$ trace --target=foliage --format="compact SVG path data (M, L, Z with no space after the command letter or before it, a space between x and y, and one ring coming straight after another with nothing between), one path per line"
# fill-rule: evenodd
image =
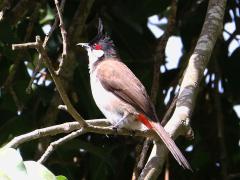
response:
M23 161L21 156L19 152L17 150L10 148L2 148L4 149L0 149L0 179L13 180L22 179L26 179L51 180L64 180L64 176L57 176L57 177L45 167L39 163L38 163L34 161Z

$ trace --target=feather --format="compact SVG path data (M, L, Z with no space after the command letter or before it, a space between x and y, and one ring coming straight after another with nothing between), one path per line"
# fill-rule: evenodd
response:
M175 143L170 137L168 134L161 125L155 122L151 121L149 121L147 117L142 114L139 114L137 117L137 119L143 123L144 125L150 129L153 129L158 135L163 142L167 147L171 153L177 161L184 169L188 169L192 171L192 170L188 162L179 149Z
M120 61L115 58L108 58L110 59L105 59L99 62L95 68L96 74L98 78L102 85L106 90L111 92L119 98L132 106L136 109L138 114L137 119L150 129L154 130L158 135L167 147L179 164L183 167L192 170L188 162L176 145L175 143L161 125L157 123L158 119L156 114L155 109L143 85L127 66Z
M138 110L138 111L143 113L147 115L147 117L151 118L152 120L157 121L157 117L155 111L155 110L147 93L143 85L127 66L120 61L119 61L114 58L110 58L102 61L98 63L96 68L94 69L97 71L97 75L101 83L106 90L110 91L127 103L130 104Z

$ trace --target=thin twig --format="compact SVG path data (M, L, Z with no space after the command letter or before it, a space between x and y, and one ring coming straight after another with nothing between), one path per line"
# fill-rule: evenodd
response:
M74 15L72 22L69 27L68 29L68 33L70 38L74 44L78 42L75 41L78 40L82 33L84 29L86 20L89 14L93 4L95 0L82 0L77 9L76 13Z
M62 15L62 10L64 9L60 9L62 8L64 7L65 1L66 0L62 0L61 5L62 7L61 8L59 7L59 3L58 0L54 0L57 11L58 16L60 23L59 25L63 41L63 45L62 58L64 58L67 54L67 33L64 26Z
M167 28L163 35L162 36L158 41L158 42L155 55L154 58L154 68L153 81L151 91L151 99L154 105L156 104L157 100L157 96L159 89L160 66L163 62L165 57L165 50L167 42L169 38L172 34L173 30L175 26L175 24L177 5L176 0L172 0L171 8L171 12L168 18L168 22ZM139 162L136 165L135 169L133 173L134 177L138 178L141 172L141 171L144 167L146 161L147 155L148 150L151 144L150 140L148 139L146 139L142 147L142 151L140 154Z
M0 11L1 9L0 14L0 22L4 19L5 13L6 10L10 9L12 1L10 0L3 0L0 4Z
M30 36L29 37L24 39L24 43L25 42L29 39L32 34L33 29L35 21L37 20L39 14L39 10L40 4L39 2L35 8L35 10L31 18L31 21L30 21L28 29L26 31L26 36ZM28 85L26 89L26 91L29 95L32 89L31 86L34 80L35 75L37 74L38 70L35 70L40 68L40 64L39 67L37 63L37 67L34 70Z
M10 71L8 76L5 82L4 83L3 87L6 89L10 88L12 85L12 83L17 72L19 66L22 59L23 55L25 52L21 52L23 53L17 53L14 63L12 66L11 71ZM35 8L29 21L29 23L23 41L26 42L29 40L32 35L33 30L34 26L34 23L37 21L38 17L39 9L40 5L38 2Z
M52 34L56 28L59 22L59 17L56 12L55 19L53 25L52 25L50 30L48 34L45 36L43 44L43 47L46 47L47 44L49 39L50 39L50 38ZM62 0L60 6L60 12L62 12L64 8L65 2L65 0Z
M154 71L153 82L151 90L151 98L154 104L156 104L158 90L159 88L159 82L160 70L160 66L163 62L165 57L165 49L169 38L172 34L174 30L176 18L177 4L176 0L172 0L171 7L171 12L168 18L168 23L167 28L163 35L160 38L157 45L156 52L154 58Z
M58 0L54 0L57 11L58 17L60 22L59 25L62 37L62 41L63 45L62 55L60 59L58 70L56 72L57 75L59 75L63 65L65 59L67 55L68 43L67 38L67 34L66 30L64 26L62 15L62 11L65 3L65 0L62 0L61 4L61 8L60 9Z
M214 102L216 110L217 128L217 136L219 143L220 159L221 169L221 173L222 179L227 180L228 180L228 174L227 157L227 153L225 141L224 128L224 118L222 106L221 99L218 89L218 82L220 78L220 72L219 65L216 58L214 60L214 64L216 76L214 82Z
M161 125L164 126L165 126L169 119L172 113L173 112L176 105L177 100L177 96L175 96L172 101L168 109L167 110L167 111L164 116L161 122Z
M76 137L85 133L84 129L82 128L69 134L55 141L50 143L50 144L44 153L38 161L40 163L44 163L57 147L67 142L68 141L69 141Z
M42 58L52 77L55 83L57 89L64 103L67 107L67 111L71 114L73 118L79 122L83 127L87 125L83 118L81 116L76 110L71 103L68 97L62 84L61 79L57 76L53 67L52 62L48 56L46 51L43 46L43 44L39 36L36 36L36 42L27 43L19 44L13 44L12 47L13 50L19 49L34 48L39 52L40 58L40 59Z
M61 20L62 20L62 16L61 13L64 8L65 2L65 0L62 0L59 8L58 1L56 7L57 8L57 12L55 16L55 20L48 34L45 36L43 44L44 49L46 48L48 41L50 38L52 34L56 28L57 25L59 21L59 17L61 17ZM59 64L59 69L61 69L60 67L62 67L63 59L65 58L67 51L67 43L66 34L67 34L64 27L63 21L62 21L60 21L60 28L63 40L63 51L61 59ZM42 62L43 61L39 60L38 59L37 64L32 74L30 81L26 90L29 95L31 91L31 86L34 80L37 73L39 72ZM59 72L59 71L60 70L56 71Z
M23 40L25 42L29 40L32 34L34 26L34 24L36 21L38 17L38 12L40 4L38 3L35 8L29 23L26 31L25 36ZM17 57L16 58L12 69L13 69L7 78L7 79L4 84L4 87L8 88L12 82L14 77L15 77L16 72L20 63L22 57L22 53L18 53Z
M170 178L169 179L170 175L169 164L169 157L166 161L166 163L164 175L164 180L169 180Z
M26 0L21 0L17 1L17 3L11 10L7 15L6 19L9 23L14 25L19 21L27 14L29 10L34 8L35 5L39 3L38 1ZM29 8L26 8L27 7Z
M135 167L133 171L132 178L132 180L137 180L146 162L148 156L148 152L150 145L151 147L152 141L152 140L148 138L144 141L143 145L141 145L141 151L138 155L136 159Z
M22 112L23 108L24 107L22 103L19 99L17 95L13 89L12 85L10 88L9 86L9 90L12 97L14 101L18 111L20 114Z
M39 60L38 59L37 64L34 70L33 71L32 76L31 74L31 78L26 89L26 93L29 94L31 93L32 89L32 84L34 81L36 76L39 71L41 65L41 61Z
M35 49L33 48L37 49L39 44L37 41L35 42L31 42L19 44L13 44L12 46L12 50L15 50L24 49L32 48Z
M240 38L237 37L236 34L237 36L237 31L236 30L232 33L231 34L228 30L224 29L224 32L228 34L230 36L230 40L227 40L231 42L232 39L235 39L238 43L240 40ZM234 37L231 37L232 36Z
M234 173L236 174L232 173L234 174L229 174L228 177L228 179L235 179L240 178L240 173Z

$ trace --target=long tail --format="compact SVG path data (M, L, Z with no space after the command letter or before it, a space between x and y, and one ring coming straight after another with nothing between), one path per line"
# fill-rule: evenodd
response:
M184 169L188 169L192 171L191 167L188 162L179 149L175 143L164 129L161 125L155 122L148 120L148 119L145 115L141 114L139 114L137 118L137 119L141 122L147 127L150 129L153 129L158 135L167 147L176 160Z

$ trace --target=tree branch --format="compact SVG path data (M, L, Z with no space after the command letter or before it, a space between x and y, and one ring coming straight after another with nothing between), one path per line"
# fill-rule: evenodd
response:
M135 135L134 136L148 137L156 140L160 140L157 134L151 130L135 130L133 135L133 130L123 129L115 129L110 126L109 127L109 122L105 119L95 119L93 120L89 120L85 121L90 125L86 127L82 127L79 122L69 122L44 128L34 130L34 131L18 136L14 138L7 144L3 147L12 148L16 148L20 145L26 142L41 138L48 136L53 136L57 134L64 133L68 133L77 130L82 129L83 132L84 130L84 133L94 133L106 135L106 134L111 135L116 135L114 134L129 136Z
M15 8L14 6L7 15L6 20L7 21L12 24L15 24L25 16L30 9L32 10L36 4L36 3L40 3L37 1L25 0L21 0L19 1L18 1L16 5L15 4ZM26 8L27 7L29 8Z
M48 34L45 36L43 44L44 49L46 48L48 41L50 38L54 30L55 30L61 16L60 26L59 24L63 40L63 47L62 56L59 65L59 69L58 69L56 74L59 75L59 72L62 67L64 58L66 57L67 53L67 46L68 42L66 36L67 33L64 27L63 20L62 21L62 16L61 12L63 11L65 3L65 0L62 0L59 8L59 4L58 2L59 1L55 2L57 10L57 12L55 16L55 20ZM26 90L26 92L30 94L31 90L31 87L36 75L39 71L40 67L42 63L39 59L30 80L28 86Z
M71 133L67 135L62 138L58 139L58 140L51 143L50 144L47 149L38 161L40 163L44 163L57 147L65 143L66 142L71 140L75 138L80 135L84 134L85 132L83 128L80 129Z
M67 33L65 29L65 27L63 22L62 11L63 6L64 8L65 0L62 0L61 5L62 8L59 7L59 3L58 0L54 0L57 11L58 18L60 23L59 24L60 29L62 37L63 42L63 46L62 57L63 59L67 54L67 43L68 45L67 40Z
M56 73L58 76L60 72L63 65L65 59L67 55L68 45L69 44L67 38L67 34L63 21L62 12L65 2L65 0L62 0L61 3L61 7L59 7L59 3L58 0L54 0L57 11L59 22L60 22L59 25L62 37L63 44L62 57L61 57L58 70L57 69Z
M14 63L12 66L11 70L8 75L5 81L3 86L6 90L7 91L9 90L12 95L12 89L14 92L13 86L12 88L13 81L17 72L23 56L23 54L26 54L26 52L20 52L22 53L17 53ZM25 42L27 42L30 38L32 34L34 26L34 24L37 20L38 19L39 11L40 4L38 3L37 3L35 8L29 20L29 22L28 26L26 30L25 36L23 40ZM18 110L19 110L21 111L22 110L18 108ZM14 100L16 104L16 100ZM28 91L28 88L27 89Z
M57 89L63 101L67 108L67 111L71 114L73 118L79 122L83 127L88 125L87 124L81 116L75 109L71 103L68 97L62 84L61 80L56 74L54 69L52 65L52 62L48 56L43 46L43 44L39 36L36 36L36 42L19 44L13 44L12 47L13 50L19 49L30 48L35 48L39 52L40 58L41 59L43 60L51 75L55 83Z
M175 138L180 135L185 134L189 126L190 117L192 113L194 107L197 94L198 86L203 75L204 70L206 67L209 60L216 41L219 35L222 30L224 13L225 12L226 0L210 0L204 24L201 33L194 51L190 59L184 75L183 80L181 84L175 110L171 118L164 128L169 133L171 137ZM159 145L154 145L154 149L139 179L151 178L149 179L156 179L162 170L163 164L168 151L164 145L158 144Z
M5 13L6 10L10 9L12 1L10 0L4 0L0 2L0 22L4 19Z
M73 45L74 43L74 47L68 49L68 51L67 60L63 61L61 70L59 73L59 67L58 69L59 77L66 92L68 92L71 84L71 82L73 79L73 75L77 66L78 63L75 50L75 42L79 42L80 37L82 36L76 36L76 38L72 38L73 36L79 28L83 29L85 22L86 18L87 18L90 11L91 6L88 4L92 4L90 0L86 0L86 1L81 2L78 9L74 16L75 18L72 19L70 23L70 27L73 27L72 31L68 31L68 35L69 45ZM42 124L43 127L49 126L53 125L57 118L58 112L60 111L56 108L59 104L63 104L61 98L57 92L56 92L51 99L50 103L44 116L39 120ZM44 146L42 147L47 147L48 145L48 140L47 138L43 140L45 141L39 142ZM63 9L63 1L61 1L60 8L61 9ZM55 20L55 22L58 18L57 14ZM55 26L58 26L57 25L59 21L57 21ZM48 38L50 37L50 34L47 34ZM61 58L61 55L57 57ZM41 60L37 62L41 63ZM54 23L52 27L53 29L53 27L55 23ZM82 17L82 13L84 14ZM72 26L74 23L74 27ZM45 47L45 43L43 46ZM81 15L79 16L76 15ZM83 22L81 23L78 22ZM46 36L45 39L46 41Z
M75 14L71 24L70 25L68 29L68 33L70 34L70 38L73 40L74 46L77 42L77 41L81 35L84 28L84 25L87 18L89 14L93 4L95 0L82 0Z
M216 114L217 123L217 136L219 144L219 151L220 156L219 160L221 165L221 171L222 179L227 180L228 180L228 166L227 159L228 161L227 154L226 146L225 139L226 139L224 133L225 129L224 128L224 118L223 111L222 107L221 96L218 89L218 83L221 78L219 65L216 58L214 60L214 65L216 76L214 82L214 87L213 91L214 95L214 102Z
M172 0L171 6L171 10L170 14L168 18L168 22L166 30L163 35L159 38L157 46L156 51L154 58L154 69L153 82L151 90L151 98L154 104L156 104L157 97L159 86L160 67L160 66L163 62L165 57L165 51L167 43L169 38L172 34L174 30L175 24L177 7L177 3L176 0Z
M164 60L165 56L165 51L167 43L169 38L172 34L175 26L176 14L177 8L177 4L176 0L172 0L170 14L168 18L168 22L166 30L163 35L159 38L157 45L156 50L154 57L154 64L153 81L151 89L151 99L154 105L156 105L158 92L159 91L160 73L160 67ZM150 140L146 139L142 147L142 151L137 159L136 167L134 169L132 180L138 178L144 166L147 159L147 153L151 144Z

